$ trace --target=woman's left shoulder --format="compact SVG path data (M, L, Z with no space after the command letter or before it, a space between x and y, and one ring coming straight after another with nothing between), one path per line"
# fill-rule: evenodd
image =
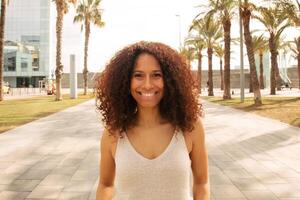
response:
M199 118L194 122L193 127L194 128L190 131L187 131L183 132L184 137L187 144L187 145L189 152L191 152L193 145L198 142L203 142L204 140L204 130L203 123L201 118Z

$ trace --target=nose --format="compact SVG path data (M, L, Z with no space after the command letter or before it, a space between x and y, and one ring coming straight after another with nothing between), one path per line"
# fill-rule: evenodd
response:
M144 88L147 89L151 89L153 86L151 79L151 77L150 76L146 76L146 78L144 84Z

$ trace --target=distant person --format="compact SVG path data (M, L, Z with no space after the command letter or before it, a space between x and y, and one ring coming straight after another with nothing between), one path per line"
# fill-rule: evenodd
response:
M126 47L119 51L107 65L104 71L96 81L97 109L102 113L105 129L101 141L100 177L96 196L97 200L191 200L190 175L190 169L192 170L193 180L193 198L199 200L206 200L210 199L208 172L208 162L203 125L201 119L201 105L198 104L197 93L194 92L197 87L185 61L177 52L168 46L161 43L142 41Z

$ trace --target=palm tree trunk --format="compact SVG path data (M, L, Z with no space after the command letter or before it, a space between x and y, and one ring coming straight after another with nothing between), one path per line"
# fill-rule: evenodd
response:
M197 71L198 83L199 92L201 95L202 90L201 92L202 88L201 82L202 80L202 57L201 50L199 50L198 55L198 73Z
M220 73L221 83L220 84L221 90L224 90L224 80L223 69L223 65L222 58L220 58Z
M298 70L298 76L299 86L299 90L300 88L300 51L298 50L297 60ZM300 39L300 38L299 37L299 39Z
M230 86L230 44L231 40L230 35L231 23L230 19L223 21L224 37L224 87L223 99L231 99Z
M251 79L252 70L250 66L249 72L250 70L250 75L249 88L249 93L253 93L253 85Z
M282 90L281 89L281 85L282 81L281 77L279 73L279 69L277 59L277 57L279 54L276 48L276 65L275 69L276 81L276 86L278 91Z
M250 81L252 84L254 96L254 104L257 105L262 105L261 96L258 79L256 70L254 54L252 39L250 32L249 24L251 15L251 11L246 8L245 7L242 11L242 16L244 32L245 41L247 52L250 69Z
M274 34L272 33L270 33L269 44L269 48L271 55L271 65L270 82L271 82L270 87L270 94L272 95L276 95L276 71L277 57L277 53L275 45L274 36Z
M263 62L263 54L261 53L259 54L260 62L260 89L264 89L265 85L264 87L264 77Z
M63 71L63 66L61 62L61 50L62 36L63 18L64 13L63 10L63 5L64 7L63 1L59 0L56 0L57 19L56 20L56 36L57 40L56 45L56 68L55 72L56 78L56 101L62 101L61 82Z
M84 67L83 71L84 87L84 95L88 94L87 93L88 87L88 80L87 82L88 74L88 69L87 65L88 53L89 37L90 33L90 23L86 21L85 24L85 38L84 55Z
M3 101L3 79L4 61L4 35L5 23L6 5L6 0L1 0L1 8L0 31L0 101Z
M208 58L208 84L209 82L208 91L208 96L214 96L213 89L213 77L212 62L212 57L213 51L211 47L210 46L207 50Z

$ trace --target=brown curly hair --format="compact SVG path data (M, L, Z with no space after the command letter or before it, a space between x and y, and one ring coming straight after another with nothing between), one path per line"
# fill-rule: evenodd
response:
M115 130L121 132L128 130L134 123L136 119L136 114L137 104L130 91L130 85L132 74L135 64L137 58L140 54L145 53L152 55L158 60L163 74L164 88L164 94L159 106L161 116L175 126L179 128L183 131L190 131L194 128L193 124L201 114L201 104L198 103L198 96L197 85L185 60L172 48L162 43L141 41L128 46L119 51L115 55L106 66L104 71L96 79L95 85L96 101L97 110L102 114L102 119L110 133L114 134Z

